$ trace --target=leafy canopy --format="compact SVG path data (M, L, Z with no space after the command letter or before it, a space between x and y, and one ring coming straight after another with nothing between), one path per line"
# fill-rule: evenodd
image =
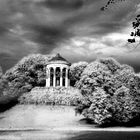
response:
M140 76L136 75L132 67L131 67L127 65L122 65L120 64L115 60L111 58L106 58L104 59L99 59L87 65L87 66L84 70L79 81L76 85L81 91L83 97L80 104L77 106L76 111L83 115L87 118L92 120L96 123L100 125L110 122L125 123L131 121L139 116L140 116Z

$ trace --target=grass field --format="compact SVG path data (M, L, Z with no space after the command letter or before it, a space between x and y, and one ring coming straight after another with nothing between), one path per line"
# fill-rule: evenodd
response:
M5 139L10 140L8 139L17 140L50 140L113 140L139 140L140 138L140 128L138 127L128 128L120 127L100 128L96 128L95 125L87 123L83 116L75 116L74 107L64 106L53 106L37 105L39 106L33 105L18 105L7 111L5 112L0 114L0 138L1 140Z

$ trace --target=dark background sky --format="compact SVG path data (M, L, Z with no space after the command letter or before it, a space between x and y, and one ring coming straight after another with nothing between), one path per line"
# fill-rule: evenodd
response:
M99 9L105 4L107 0L0 0L0 64L4 71L11 67L16 63L23 57L31 53L53 54L58 52L64 57L71 62L84 61L84 60L89 62L94 60L99 57L112 57L116 58L119 62L124 63L130 64L134 67L136 71L140 71L140 46L132 50L130 44L127 48L127 40L132 29L131 23L135 18L136 14L140 12L140 4L139 0L127 0L127 2L118 3L118 4L109 6L109 9L103 12Z

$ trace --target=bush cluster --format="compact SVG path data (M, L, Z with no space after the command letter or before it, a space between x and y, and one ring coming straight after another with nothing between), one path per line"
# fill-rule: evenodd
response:
M132 67L131 67L127 65L122 65L120 64L115 60L111 58L108 58L104 59L100 59L93 62L88 65L83 72L81 78L77 84L76 86L80 89L83 96L83 99L76 109L77 112L92 120L96 123L100 125L111 122L124 123L130 122L131 121L140 116L140 76L136 75Z
M51 59L53 56L37 54L33 54L28 56L27 56L20 60L15 66L8 70L6 72L2 77L1 88L0 99L0 103L4 102L6 103L12 101L16 101L23 93L28 92L33 88L37 86L43 87L44 85L45 87L46 69L46 65L49 59Z
M36 87L32 89L31 92L26 93L24 94L19 98L19 102L22 104L39 104L56 105L69 105L73 106L78 104L78 103L81 99L81 95L78 89L76 89L72 87L65 88L65 87Z

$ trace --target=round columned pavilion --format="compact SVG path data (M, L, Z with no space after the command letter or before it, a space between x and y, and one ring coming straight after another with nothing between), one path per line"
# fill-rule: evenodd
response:
M46 82L46 87L52 87L50 86L54 87L61 86L68 87L70 83L69 80L70 82L69 77L69 71L70 63L59 54L58 54L50 60L47 65L46 70L46 77L47 75Z

